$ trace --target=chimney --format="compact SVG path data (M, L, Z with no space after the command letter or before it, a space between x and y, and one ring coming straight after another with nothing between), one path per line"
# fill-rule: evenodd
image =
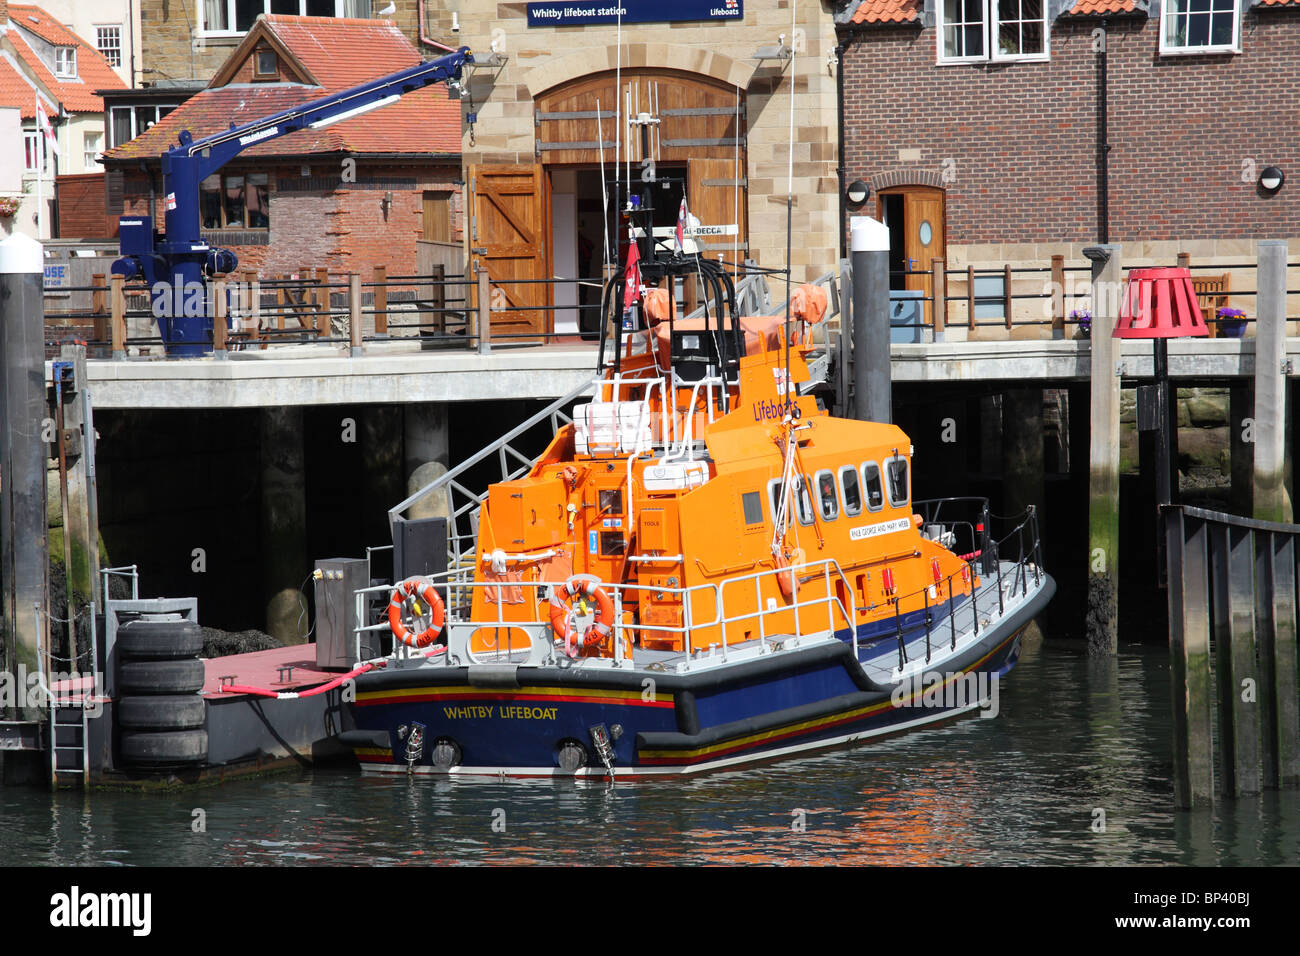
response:
M8 5L8 0L0 0L0 28L6 28L8 25L9 14Z

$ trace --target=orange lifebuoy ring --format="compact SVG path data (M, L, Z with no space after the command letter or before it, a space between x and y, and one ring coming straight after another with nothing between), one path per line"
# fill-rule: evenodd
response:
M583 650L595 647L611 635L614 618L613 602L597 580L587 577L574 576L567 580L564 585L553 588L550 603L550 623L555 636L564 642L566 653L576 644L576 650ZM595 620L584 636L578 637L570 626L569 611L575 597L594 600L596 608Z
M388 612L390 626L395 638L410 647L423 648L433 643L441 633L445 620L445 611L442 599L431 583L420 577L412 577L398 583L391 597ZM422 597L430 609L430 626L416 636L403 624L402 611L408 600L415 600L414 610L416 617L422 616L418 601Z

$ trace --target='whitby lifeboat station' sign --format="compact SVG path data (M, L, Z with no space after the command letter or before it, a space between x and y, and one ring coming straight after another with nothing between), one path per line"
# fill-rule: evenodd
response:
M743 0L629 0L622 5L604 0L585 2L578 0L547 0L547 2L531 2L527 4L528 27L616 24L620 19L625 23L701 21L743 19Z

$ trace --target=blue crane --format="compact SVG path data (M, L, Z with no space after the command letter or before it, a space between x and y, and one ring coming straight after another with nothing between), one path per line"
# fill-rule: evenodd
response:
M210 296L190 296L191 289L206 290L205 280L219 273L230 273L237 267L237 258L231 250L211 247L200 231L199 184L249 146L307 128L321 128L391 104L406 94L442 81L457 91L464 66L474 62L468 46L455 52L228 130L195 140L188 130L180 131L179 142L161 155L166 234L156 235L151 216L125 216L120 219L120 256L111 269L128 280L143 279L150 289L151 301L168 356L203 355L211 349L212 327Z

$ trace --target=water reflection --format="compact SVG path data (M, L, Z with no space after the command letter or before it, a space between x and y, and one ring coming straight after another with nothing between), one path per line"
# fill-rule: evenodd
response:
M1075 647L1049 642L1026 648L1020 665L1001 686L1001 716L991 721L975 717L879 743L693 780L621 785L544 781L474 783L423 778L364 778L346 769L276 777L181 793L60 793L0 788L0 863L143 865L389 864L393 865L526 864L978 865L983 864L1295 864L1300 861L1300 794L1291 791L1217 805L1213 812L1172 812L1168 658L1161 649L1126 650L1116 661L1096 664ZM196 808L206 812L206 832L193 830Z

